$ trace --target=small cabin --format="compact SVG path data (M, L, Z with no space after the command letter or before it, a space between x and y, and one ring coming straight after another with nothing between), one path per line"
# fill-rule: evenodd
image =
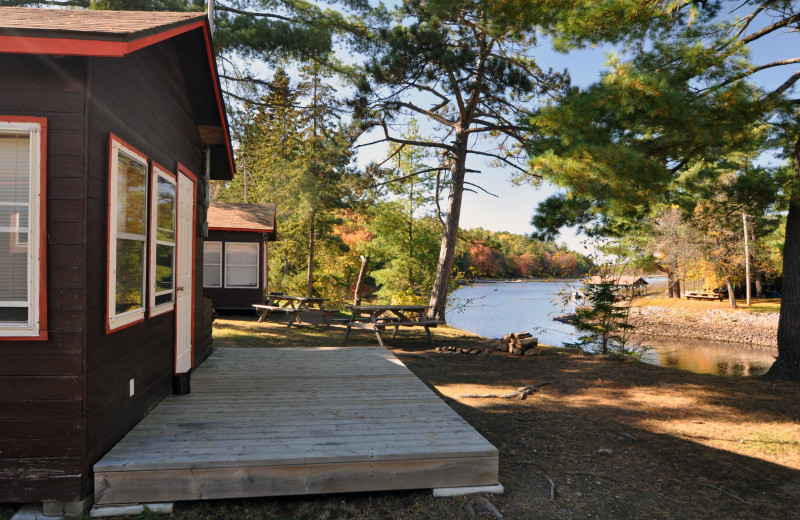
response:
M276 240L276 227L275 223L276 209L275 204L233 203L211 202L208 213L208 236L204 243L203 264L203 289L205 294L213 299L214 309L246 309L252 311L252 304L263 304L268 290L268 242Z
M0 502L44 502L47 515L80 514L92 500L92 466L170 392L187 392L189 373L211 354L211 304L203 295L203 253L209 179L229 180L235 175L232 149L207 18L200 13L131 12L1 7L0 12L0 210Z
M615 287L622 289L635 296L639 296L643 295L648 283L643 277L634 275L604 276L598 276L596 275L589 278L586 285L612 284Z

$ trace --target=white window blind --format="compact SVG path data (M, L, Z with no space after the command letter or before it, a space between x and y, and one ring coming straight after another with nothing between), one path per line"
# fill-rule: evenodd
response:
M244 243L226 242L225 247L225 287L238 288L258 288L259 243Z
M204 245L203 287L216 288L222 287L222 242L206 241Z
M39 332L39 263L38 240L31 237L38 237L40 198L40 149L41 125L37 123L0 122L0 336L37 336Z

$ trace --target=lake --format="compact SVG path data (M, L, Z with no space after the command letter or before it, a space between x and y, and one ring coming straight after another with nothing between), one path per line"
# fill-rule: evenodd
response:
M447 317L448 324L459 329L488 338L500 338L509 332L530 331L544 344L559 346L576 340L575 328L570 325L554 321L553 316L574 312L574 302L564 302L563 294L568 294L580 286L579 280L559 280L555 281L541 281L481 283L459 288L449 298ZM765 347L757 347L736 343L714 342L679 338L649 338L645 343L651 349L645 353L644 361L661 366L671 366L694 372L721 375L761 375L770 367L778 351Z

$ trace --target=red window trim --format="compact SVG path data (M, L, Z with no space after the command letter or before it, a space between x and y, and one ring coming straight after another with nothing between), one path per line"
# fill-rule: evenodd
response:
M49 337L47 319L47 222L46 206L47 142L47 117L0 115L0 121L14 123L38 123L40 127L40 172L39 187L40 191L39 214L39 299L38 307L39 311L39 332L37 336L0 336L0 341L46 341Z
M111 177L113 169L113 147L115 142L122 146L129 149L144 158L149 167L149 161L148 156L136 148L130 145L113 133L110 133L108 153L108 182L107 217L107 272L106 294L105 303L106 309L105 326L106 334L114 333L145 321L147 312L147 267L143 274L145 278L145 291L143 295L143 315L141 319L112 328L110 326L111 315L109 302L110 296L111 271L110 256L112 225L116 224L116 219L112 219L112 188ZM145 244L145 248L149 251L148 243L146 239ZM145 229L147 229L147 222L145 222ZM146 190L148 195L150 190Z

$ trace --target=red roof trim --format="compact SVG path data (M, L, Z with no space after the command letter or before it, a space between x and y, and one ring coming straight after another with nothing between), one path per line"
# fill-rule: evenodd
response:
M103 57L121 57L141 49L201 27L206 27L207 23L205 18L185 25L154 34L129 41L114 41L95 39L61 38L55 38L28 36L0 36L0 50L5 53L38 54L69 55ZM208 41L208 32L204 29L204 35Z
M209 225L208 230L219 231L242 232L259 233L274 234L274 228L269 228L265 227L261 228L246 228L224 227L217 227Z
M225 144L229 158L231 179L235 173L235 165L226 115L223 106L221 91L214 55L211 44L208 22L206 17L190 23L127 42L92 39L62 38L53 38L26 36L0 36L0 52L5 53L32 54L44 54L64 56L122 57L133 52L196 29L202 28L219 111L220 121L226 136Z

